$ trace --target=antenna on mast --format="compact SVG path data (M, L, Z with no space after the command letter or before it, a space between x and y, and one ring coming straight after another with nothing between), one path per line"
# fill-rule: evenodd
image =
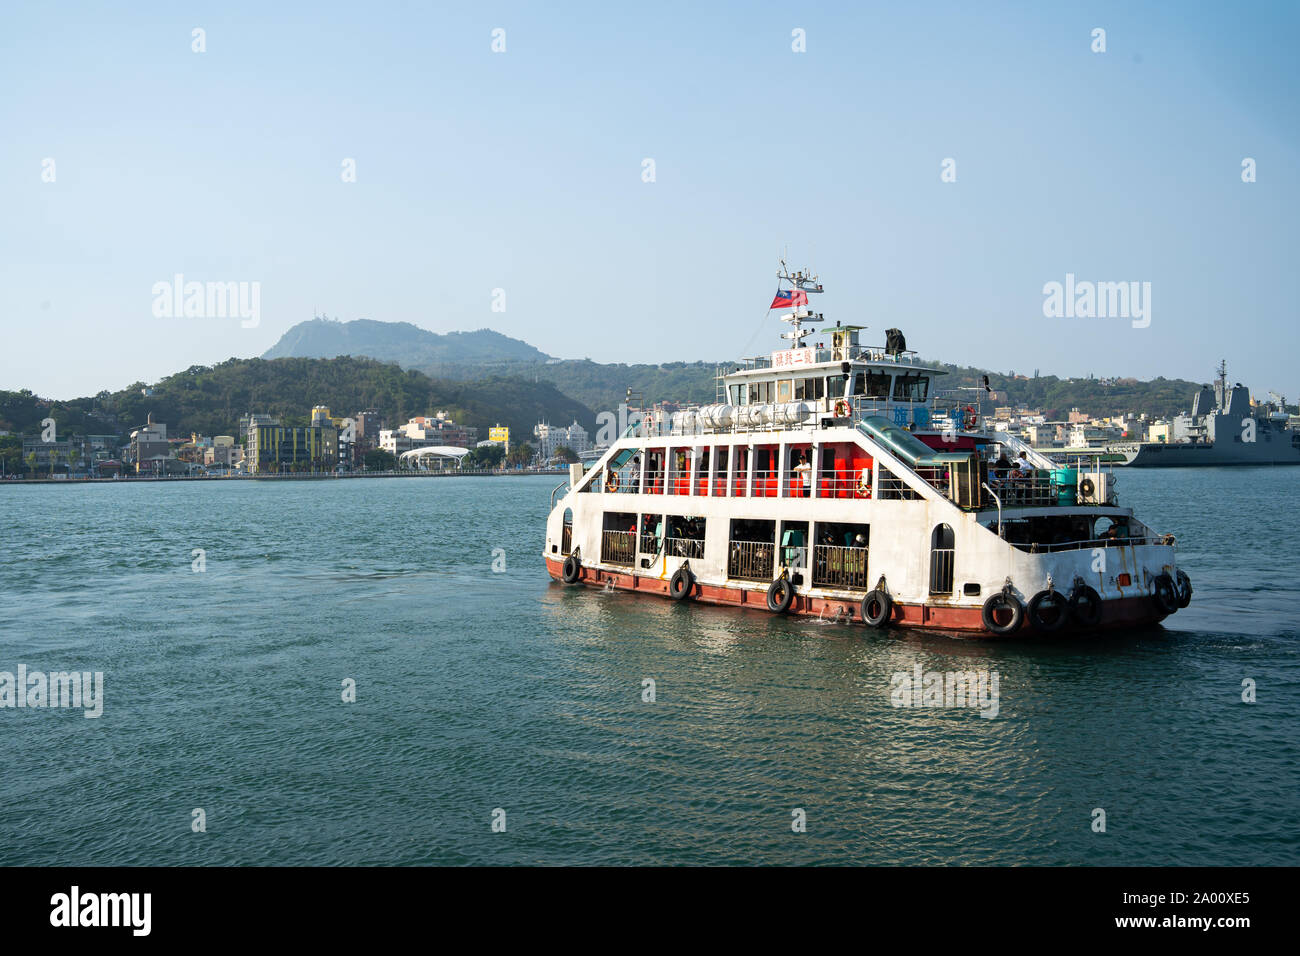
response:
M781 337L790 340L795 348L802 347L802 339L812 333L815 329L802 329L802 322L815 323L824 321L824 315L812 312L809 308L800 308L796 304L793 312L781 316L781 320L792 324L793 328L789 332L781 333ZM792 289L805 294L804 302L808 293L820 293L825 290L817 280L817 276L800 271L791 273L784 258L781 258L778 280L789 283Z

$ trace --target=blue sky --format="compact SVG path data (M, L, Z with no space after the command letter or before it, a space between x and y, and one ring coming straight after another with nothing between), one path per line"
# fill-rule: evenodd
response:
M314 314L411 322L436 331L492 327L558 356L624 362L717 359L776 348L780 323L766 313L779 253L819 270L829 291L815 302L833 320L902 329L924 356L1005 371L1207 379L1222 356L1235 380L1299 397L1296 273L1300 8L1295 4L457 4L5 4L0 19L0 386L67 398L265 350L290 326ZM1151 321L1044 318L1042 285L1070 274L1093 281L1151 282ZM261 319L154 317L152 286L179 273L188 280L260 282ZM1241 182L1242 158L1257 161L1257 182ZM943 159L955 159L957 182L940 182ZM206 31L206 53L191 52L193 28ZM341 181L343 159L356 159L356 183ZM1106 53L1091 52L1095 27L1106 29ZM506 52L492 53L492 29L505 29ZM806 53L791 51L793 29L806 31ZM506 311L491 311L495 288L506 290ZM655 160L655 182L642 181L642 159ZM42 182L44 159L55 160L55 182Z

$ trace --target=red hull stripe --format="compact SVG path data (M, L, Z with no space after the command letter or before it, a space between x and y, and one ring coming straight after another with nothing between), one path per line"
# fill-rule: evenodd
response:
M890 624L902 627L981 632L987 633L983 626L981 608L894 603ZM1142 595L1102 602L1102 619L1099 629L1112 629L1155 624L1166 616L1156 605L1153 597ZM614 588L664 597L668 597L668 580L584 566L578 583L589 586ZM766 588L706 585L697 582L690 600L711 604L755 608L767 613ZM847 614L853 622L862 623L858 601L812 597L797 593L788 612L792 615L833 618L838 614L842 620ZM562 560L546 557L547 571L554 580L561 581ZM1026 621L1019 630L1032 630Z

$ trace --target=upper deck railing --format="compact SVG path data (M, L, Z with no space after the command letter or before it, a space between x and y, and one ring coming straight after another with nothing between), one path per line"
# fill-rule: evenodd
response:
M960 400L941 398L923 402L910 402L886 398L856 396L848 400L836 398L779 403L745 404L732 406L732 421L728 425L706 424L699 414L700 405L670 413L646 410L643 418L628 425L621 438L703 437L724 434L761 434L815 429L825 419L841 419L847 427L868 417L881 417L900 427L939 431L949 426L956 431L968 430L978 423ZM755 414L750 409L782 409L801 404L807 406L802 419L794 421L762 421L763 413ZM848 408L840 407L849 415L837 415L836 405L844 401Z
M811 347L806 350L812 353L808 362L791 368L797 369L812 365L846 361L879 363L912 368L929 368L922 364L918 353L912 349L889 353L884 347L854 346L841 348L827 347ZM769 369L774 367L772 354L741 359L718 367L719 378L735 373Z

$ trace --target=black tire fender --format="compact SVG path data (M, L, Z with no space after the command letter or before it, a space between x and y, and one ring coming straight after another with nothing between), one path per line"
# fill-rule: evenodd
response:
M690 569L683 566L678 568L669 580L669 594L675 601L682 601L691 597L695 582L694 576Z
M1037 630L1046 633L1054 632L1063 626L1070 617L1070 603L1064 595L1054 590L1043 590L1034 595L1026 608L1030 624ZM1044 605L1058 609L1054 616L1043 617Z
M1081 585L1072 591L1070 598L1070 611L1072 619L1083 627L1095 627L1100 624L1102 616L1102 604L1100 596L1096 590L1087 585Z
M789 610L794 598L794 586L787 578L783 577L774 580L769 587L767 593L767 608L774 613L783 614Z
M1025 606L1013 593L1006 591L993 594L985 602L982 609L982 623L986 630L998 636L1012 633L1019 629L1025 618ZM1002 625L996 621L995 612L1002 608L1009 608L1011 612L1011 619Z
M1158 608L1166 614L1173 614L1179 607L1178 598L1173 578L1168 573L1162 573L1153 580L1153 598Z
M1178 606L1180 608L1186 608L1190 603L1193 591L1189 576L1183 570L1177 569L1175 578Z
M570 554L565 560L562 569L561 579L566 584L572 584L577 583L580 579L582 570L582 566L576 555Z
M860 612L863 623L869 627L882 628L888 624L892 615L892 601L889 595L884 590L873 589L864 596L860 605Z

